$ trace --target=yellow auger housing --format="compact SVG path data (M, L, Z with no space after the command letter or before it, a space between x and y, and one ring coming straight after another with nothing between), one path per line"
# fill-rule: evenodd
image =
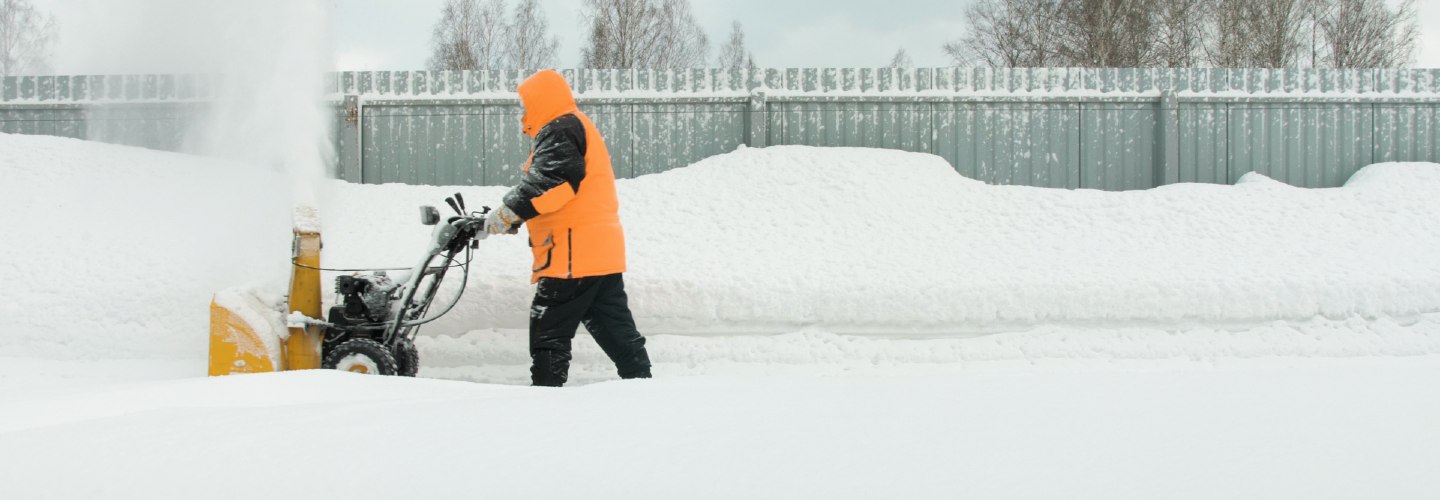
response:
M238 289L221 291L213 297L210 313L209 376L320 368L323 327L315 326L287 328L285 317L296 311L310 318L319 318L321 314L320 268L321 236L313 209L297 211L297 223L294 231L293 260L288 300L282 312L277 304L269 303L254 292Z

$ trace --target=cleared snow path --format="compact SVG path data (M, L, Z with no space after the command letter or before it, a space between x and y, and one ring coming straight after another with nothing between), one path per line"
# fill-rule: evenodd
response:
M1403 357L1440 354L1440 314L1426 314L1407 319L1278 321L1256 326L1195 326L1173 329L1135 326L1110 328L1045 326L1025 331L958 338L841 335L815 330L778 335L685 336L651 335L647 345L659 376L776 374L789 375L887 374L957 372L978 366L1022 366L1043 363L1113 364L1176 361L1207 363L1249 359ZM419 341L423 363L421 376L478 382L528 385L529 356L526 331L501 329L470 332L461 336L422 337ZM571 379L576 385L616 379L613 366L582 327L576 337Z
M962 375L886 376L715 376L612 382L559 390L368 376L319 371L145 383L46 400L8 402L0 412L0 495L5 498L618 498L1307 498L1433 498L1440 494L1440 399L1433 396L1440 358L1409 358L1230 362L1214 366L1169 363L1138 369L1105 366L968 371Z

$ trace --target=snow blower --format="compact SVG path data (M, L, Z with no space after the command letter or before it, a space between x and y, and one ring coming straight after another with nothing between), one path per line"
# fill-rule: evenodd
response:
M394 276L386 273L396 269L326 269L319 267L320 239L318 230L296 226L291 286L288 304L283 311L244 291L232 290L217 293L211 307L210 370L212 376L246 373L325 368L368 374L415 376L420 366L414 340L421 326L448 314L463 296L475 247L488 235L483 228L488 206L474 212L467 211L463 197L458 193L444 201L457 213L441 224L439 211L434 206L421 206L421 223L434 227L429 248L416 266ZM461 269L461 285L453 300L439 313L426 317L449 270ZM320 271L351 272L335 278L336 303L323 321L316 318L320 315Z

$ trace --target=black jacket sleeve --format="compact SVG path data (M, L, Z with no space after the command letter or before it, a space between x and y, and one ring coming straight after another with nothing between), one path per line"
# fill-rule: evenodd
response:
M541 214L540 210L553 211L561 206L576 194L586 174L585 156L586 148L586 136L584 126L575 115L564 115L548 124L537 134L528 170L519 183L503 197L504 204L522 218L528 220ZM535 201L543 196L551 199L537 210ZM567 191L551 193L556 190Z

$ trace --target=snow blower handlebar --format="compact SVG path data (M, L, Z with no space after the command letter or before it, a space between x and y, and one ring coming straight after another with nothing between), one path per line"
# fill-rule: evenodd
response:
M430 246L425 255L414 268L403 290L398 311L386 330L385 339L392 340L399 334L401 329L420 325L437 319L450 311L463 296L468 278L469 264L471 260L469 252L479 240L485 239L489 234L484 230L485 218L491 208L483 206L481 211L467 213L463 196L457 192L453 197L449 197L444 201L457 213L443 223L439 223L438 210L429 206L421 207L422 223L435 226ZM431 303L445 275L461 251L466 251L466 259L459 265L462 269L461 287L455 299L441 313L429 318L423 318ZM418 303L415 299L424 278L434 275ZM446 264L432 268L431 263L443 255Z
M363 322L342 324L306 318L289 317L289 322L319 325L341 332L383 332L383 339L387 344L403 331L409 336L414 333L414 327L431 322L448 313L462 299L472 257L471 250L489 234L484 231L485 219L490 210L488 206L467 215L463 197L457 193L445 201L457 213L441 223L439 211L433 206L420 206L421 224L434 226L426 252L417 264L395 277L404 283L399 289L400 297L389 318L380 322ZM463 269L461 287L454 300L439 313L431 317L424 317L448 271L456 267ZM456 260L461 251L466 254L463 260ZM438 265L433 265L438 258L442 262ZM376 289L388 294L385 289Z

